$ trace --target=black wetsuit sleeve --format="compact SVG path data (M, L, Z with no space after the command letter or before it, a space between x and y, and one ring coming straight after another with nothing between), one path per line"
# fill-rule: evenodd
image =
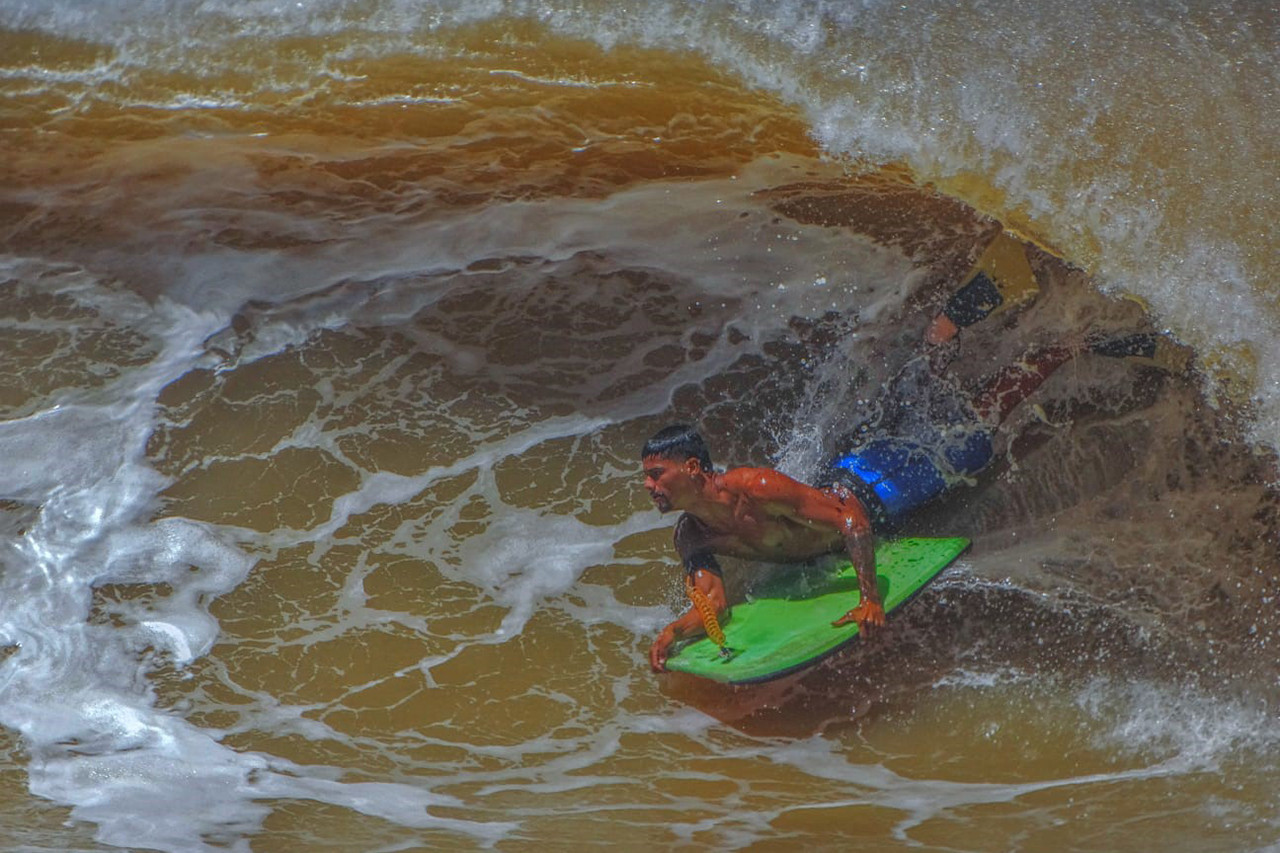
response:
M714 555L714 549L706 542L707 534L706 529L698 519L686 513L681 516L675 527L675 545L687 573L692 575L699 570L706 570L722 578L722 570Z
M683 562L686 572L691 575L695 574L698 570L705 570L719 577L723 577L721 567L711 551L700 551L683 558Z

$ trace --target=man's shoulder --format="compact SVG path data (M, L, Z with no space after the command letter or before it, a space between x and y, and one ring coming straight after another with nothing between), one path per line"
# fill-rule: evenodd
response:
M741 467L728 470L724 473L722 481L726 487L733 491L749 493L773 492L779 489L808 488L807 486L774 469L753 467Z

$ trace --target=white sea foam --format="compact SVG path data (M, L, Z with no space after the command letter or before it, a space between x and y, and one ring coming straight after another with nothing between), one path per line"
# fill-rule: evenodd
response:
M154 360L123 376L97 404L84 399L0 424L0 453L12 463L2 496L39 506L35 521L5 545L0 585L0 637L17 648L0 669L0 723L23 736L31 792L71 806L74 817L95 823L97 839L108 844L169 850L248 849L246 840L269 810L254 803L263 798L310 798L413 827L444 827L488 844L509 832L513 825L435 818L427 808L453 801L412 786L390 783L339 783L337 770L301 766L220 745L218 732L196 727L156 705L144 675L159 656L180 668L210 651L219 628L206 609L209 597L227 592L241 583L255 561L211 527L184 519L149 517L165 481L145 462L145 444L152 428L156 394L202 357L201 341L230 316L195 312L168 302L141 312L131 298L96 286L81 272L64 272L64 276L44 275L45 283L153 336L158 346ZM173 594L153 602L116 604L124 626L101 625L90 621L91 589L104 583L172 585ZM310 720L285 730L325 727Z
M202 584L210 591L230 589L243 578L250 561L199 526L179 521L151 523L146 519L163 480L142 461L155 393L170 379L182 373L198 349L200 318L170 305L147 313L155 325L138 324L157 336L158 354L147 366L126 375L107 403L76 402L0 425L0 454L18 461L3 490L6 497L39 505L38 517L6 555L0 611L0 631L19 647L4 667L0 723L22 733L31 757L29 772L32 792L74 805L75 813L98 823L102 840L125 844L148 843L166 849L196 849L200 822L180 817L187 810L227 808L202 795L186 800L195 788L218 789L226 773L243 775L252 761L225 750L197 772L190 763L210 737L156 709L141 676L138 654L145 645L161 649L181 664L209 650L217 627L203 610L192 606ZM89 623L90 591L95 583L115 580L157 582L173 581L179 572L204 579L183 590L168 617L147 620L130 633ZM105 312L141 319L130 297L88 287L82 278L77 286L61 288ZM149 801L154 817L121 805L136 797ZM253 809L236 810L245 820L253 821ZM68 284L46 275L49 287Z
M1094 741L1099 748L1132 755L1148 756L1197 770L1215 770L1225 761L1242 753L1268 754L1280 749L1280 727L1273 712L1261 704L1208 694L1197 688L1140 680L1118 683L1114 679L1099 677L1085 686L1077 695L1076 704L1098 724L1092 729Z

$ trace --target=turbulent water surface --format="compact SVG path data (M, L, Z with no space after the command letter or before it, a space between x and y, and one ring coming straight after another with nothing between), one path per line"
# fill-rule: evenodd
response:
M16 850L336 850L629 848L1234 851L1280 846L1276 435L1280 425L1280 291L1275 287L1279 13L1268 3L560 2L156 0L0 0L0 744L0 847ZM885 634L777 683L733 690L647 670L647 643L685 605L669 527L639 486L639 445L673 420L699 424L720 464L771 464L805 477L918 347L926 323L1000 234L1022 239L1041 291L1034 301L963 331L952 373L971 386L1033 345L1113 332L1159 331L1191 370L1084 354L1060 370L1005 424L995 466L914 521L914 533L971 535L975 548L896 617ZM729 564L730 595L743 596L771 567Z

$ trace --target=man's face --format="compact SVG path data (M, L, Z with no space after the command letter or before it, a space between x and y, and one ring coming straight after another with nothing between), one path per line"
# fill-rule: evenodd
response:
M649 455L642 460L645 486L657 508L664 513L672 510L685 508L687 499L697 491L697 484L693 476L701 471L700 466L696 459L690 458L682 462L676 460Z

